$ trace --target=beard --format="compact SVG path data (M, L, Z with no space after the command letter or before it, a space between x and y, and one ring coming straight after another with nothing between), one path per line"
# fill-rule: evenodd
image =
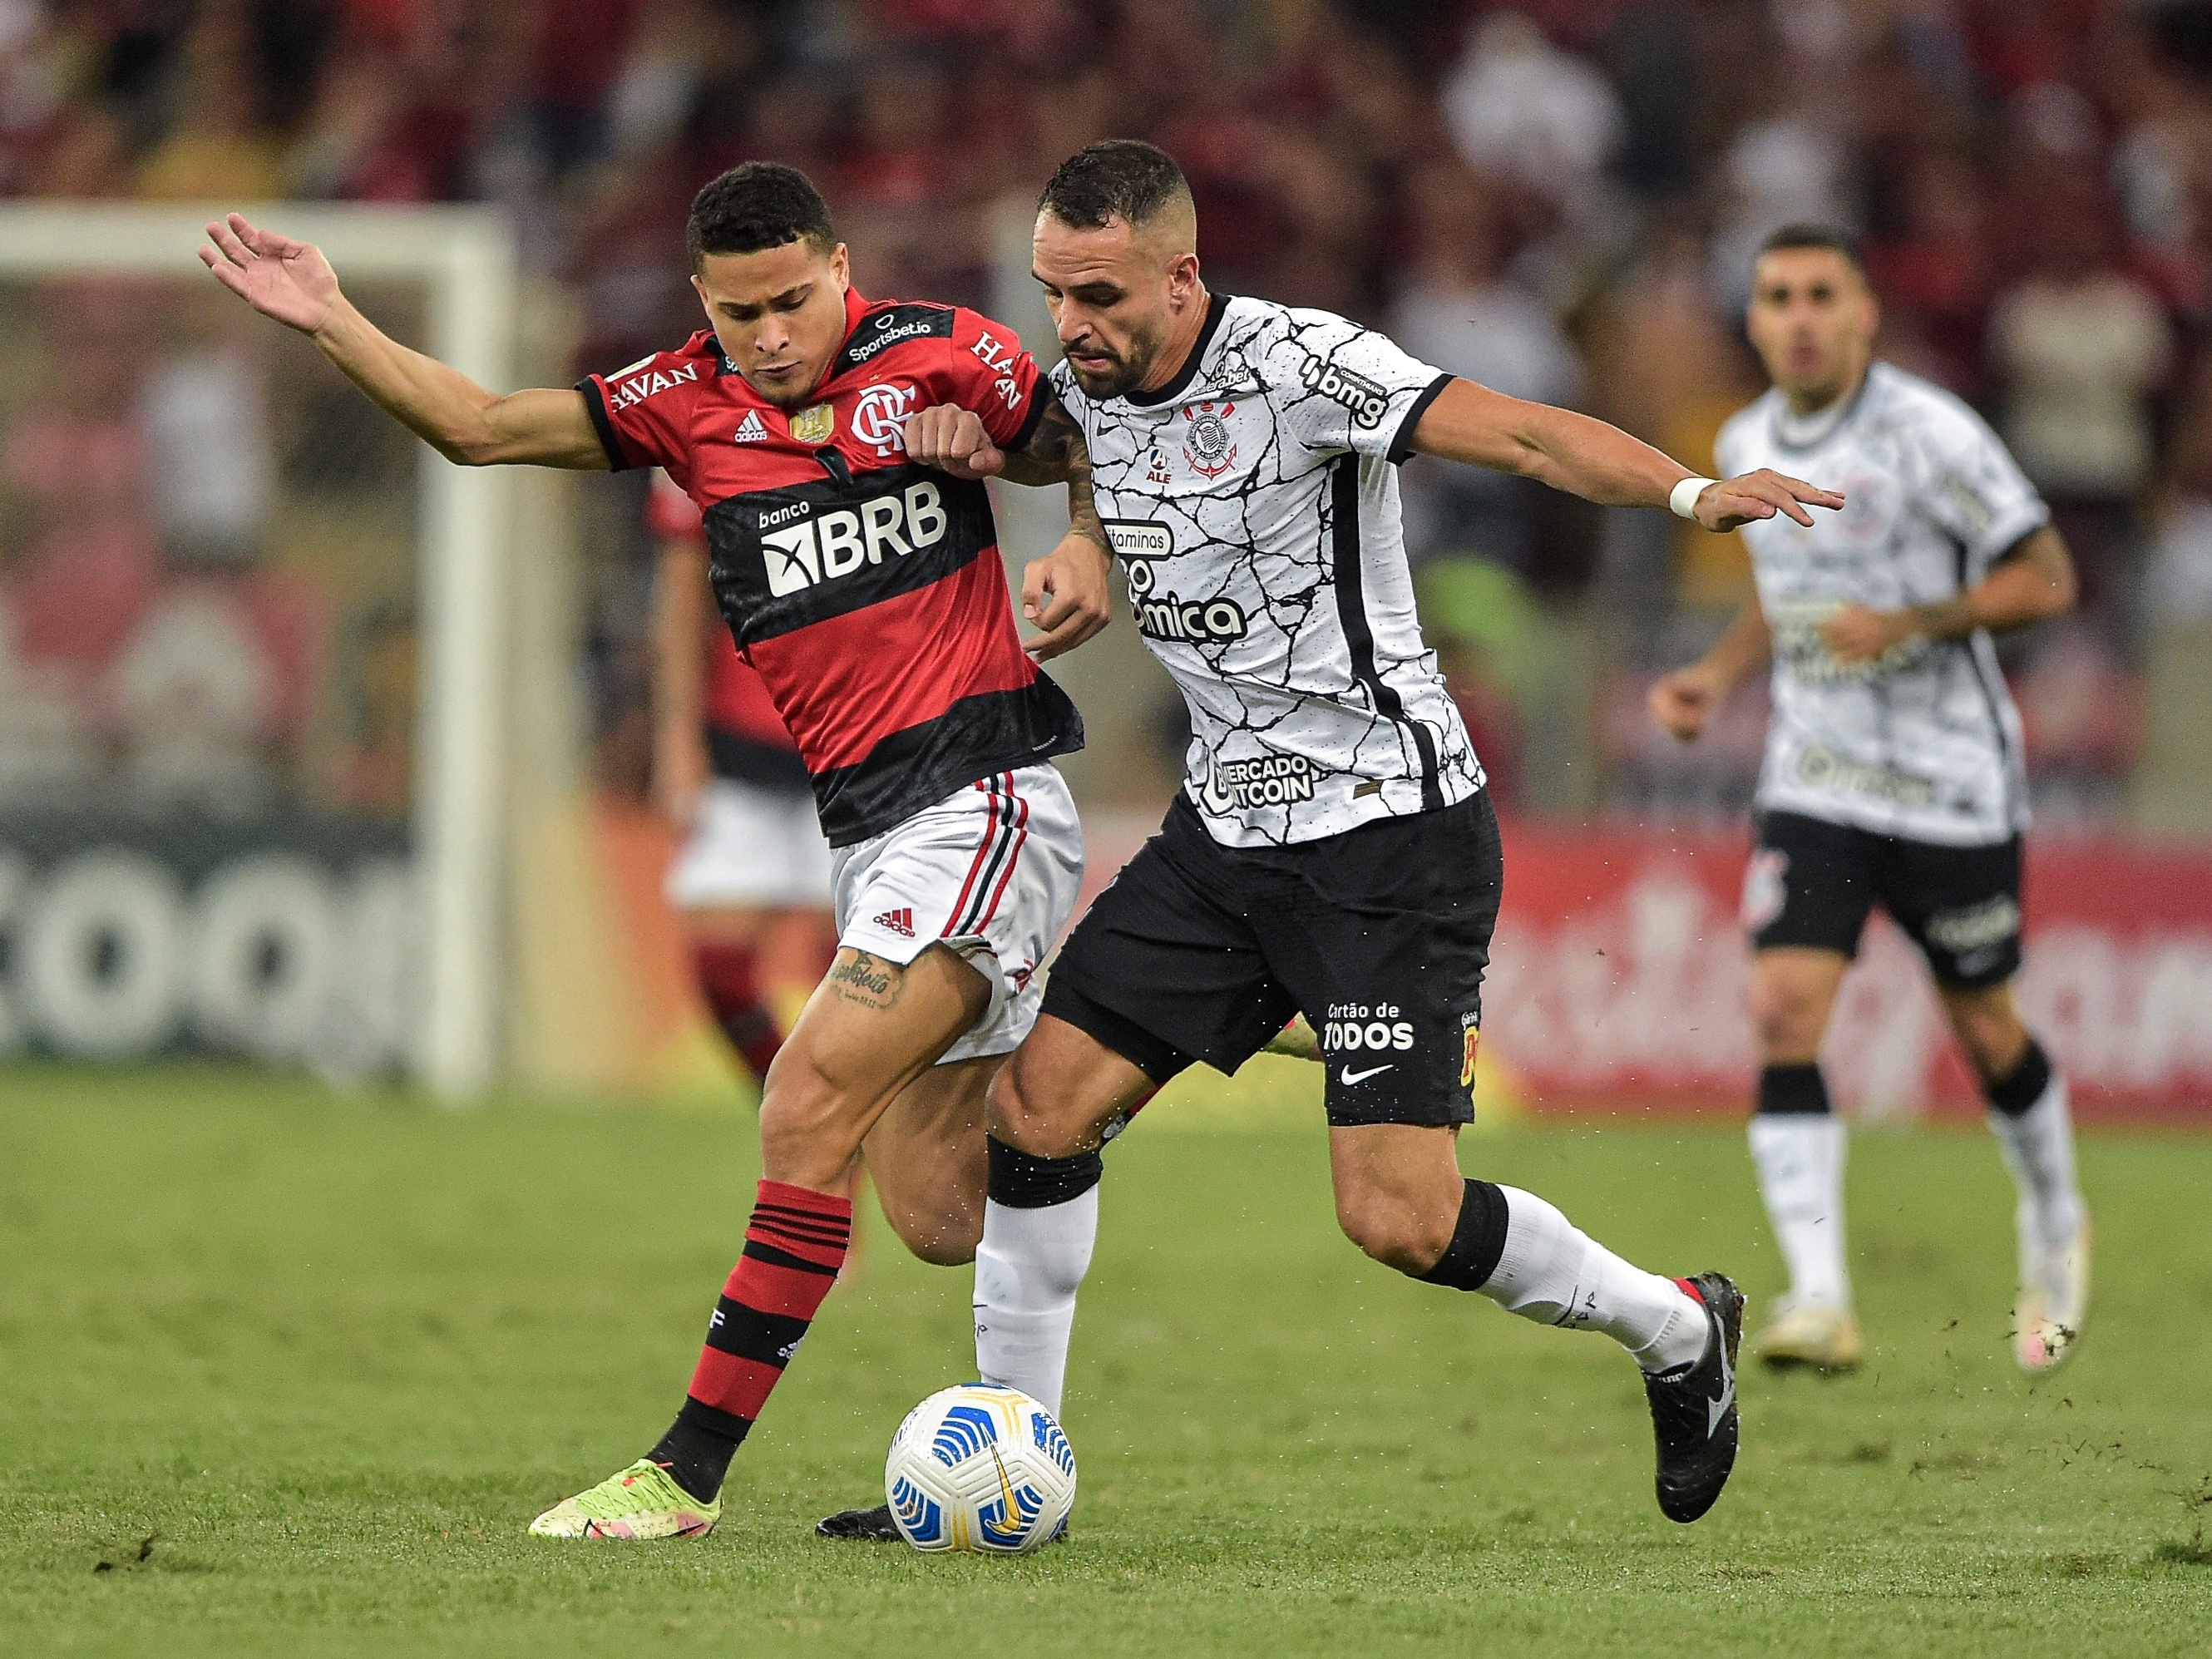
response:
M1157 359L1162 339L1158 334L1132 336L1126 353L1115 350L1102 342L1091 342L1089 349L1108 358L1108 368L1089 368L1070 357L1068 367L1085 396L1095 401L1104 401L1127 395L1139 387Z

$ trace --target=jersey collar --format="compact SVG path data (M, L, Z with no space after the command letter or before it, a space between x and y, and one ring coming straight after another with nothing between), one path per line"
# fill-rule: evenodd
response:
M1790 414L1786 398L1778 397L1771 426L1771 439L1778 449L1791 453L1805 453L1819 447L1850 424L1864 399L1881 365L1871 361L1860 383L1848 399L1805 421L1797 422Z
M825 376L824 385L835 374L836 363L842 356L859 323L869 308L870 304L854 286L848 286L845 295L846 332L841 338L831 359L830 376Z
M1124 400L1138 408L1153 408L1176 401L1196 377L1218 332L1231 296L1219 292L1210 294L1207 317L1181 369L1168 385L1149 394L1133 392L1123 394Z

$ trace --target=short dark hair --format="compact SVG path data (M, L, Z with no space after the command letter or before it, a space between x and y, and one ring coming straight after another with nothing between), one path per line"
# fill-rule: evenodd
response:
M1831 225L1807 222L1788 224L1770 233L1759 244L1755 258L1777 252L1807 249L1826 250L1840 255L1863 278L1867 274L1859 240L1847 230Z
M795 168L772 162L750 161L721 173L701 189L694 198L687 224L687 243L695 269L705 254L749 254L804 240L826 255L837 242L826 203L812 182Z
M1116 216L1134 226L1147 222L1189 189L1182 170L1166 152L1149 143L1132 139L1106 139L1089 144L1060 166L1046 185L1038 205L1064 225L1075 229L1101 228Z

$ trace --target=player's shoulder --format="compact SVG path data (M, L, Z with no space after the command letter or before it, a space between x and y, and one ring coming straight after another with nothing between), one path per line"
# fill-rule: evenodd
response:
M726 368L720 344L710 328L696 331L680 347L653 352L624 367L599 376L607 386L609 410L617 412L657 397L713 386Z
M1889 427L1905 438L1948 451L1998 445L2001 441L1981 416L1956 394L1930 380L1879 360L1869 367L1863 417L1869 423Z
M1298 359L1332 356L1356 342L1376 337L1370 329L1338 313L1317 308L1293 307L1247 296L1235 296L1227 302L1220 331L1224 348L1239 349L1256 360Z
M868 302L854 320L831 370L833 375L873 365L917 349L935 349L935 343L950 341L957 332L958 307L945 304L893 299Z

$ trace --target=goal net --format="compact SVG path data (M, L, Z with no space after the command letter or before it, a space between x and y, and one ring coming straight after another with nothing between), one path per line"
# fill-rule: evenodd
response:
M405 1074L453 1096L481 1089L498 1060L502 516L499 480L438 459L328 369L309 341L253 314L210 280L193 256L209 213L169 207L0 206L0 1055L123 1059L194 1053L249 1056L348 1076ZM498 219L472 209L392 210L272 207L275 223L325 248L356 301L392 333L495 386L507 385L514 336L513 255Z

